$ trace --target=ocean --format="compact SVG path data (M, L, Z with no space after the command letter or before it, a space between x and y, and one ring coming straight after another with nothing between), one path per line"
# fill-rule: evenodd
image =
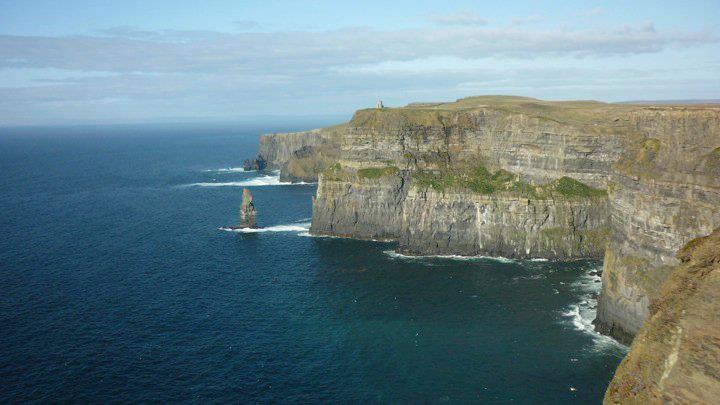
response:
M392 253L393 244L308 236L315 184L291 185L280 182L276 173L242 172L242 159L256 154L260 132L308 129L314 125L268 123L247 125L149 125L0 129L0 401L5 402L218 402L521 403L599 403L613 372L628 349L592 331L591 322L600 282L592 272L601 268L600 261L555 262L506 260L502 258L406 257ZM217 228L237 224L242 187L250 187L263 229L249 233L221 231Z

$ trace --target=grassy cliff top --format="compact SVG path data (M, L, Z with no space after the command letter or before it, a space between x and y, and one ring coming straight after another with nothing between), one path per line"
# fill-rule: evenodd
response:
M458 125L468 124L473 111L495 111L515 115L521 115L579 127L596 127L604 129L621 128L626 125L628 114L648 109L657 110L713 110L720 113L720 105L711 105L689 104L685 105L651 104L638 105L605 103L591 100L563 101L546 101L527 97L513 96L487 95L464 98L454 102L440 103L412 103L404 107L376 109L376 108L357 110L350 123L353 127L367 126L372 127L405 125L443 126L451 124Z

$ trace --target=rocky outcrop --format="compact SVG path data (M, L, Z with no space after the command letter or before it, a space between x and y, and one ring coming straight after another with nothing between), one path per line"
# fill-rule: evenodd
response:
M257 214L253 202L253 198L250 192L247 188L243 188L242 201L239 211L239 217L240 219L239 228L257 228L256 218Z
M603 284L598 306L597 329L629 343L649 313L649 304L678 261L673 254L690 239L709 233L720 224L720 119L720 109L704 107L674 107L654 108L648 107L628 114L629 137L625 151L614 166L609 178L611 237L604 261Z
M683 264L672 270L669 278L651 301L649 316L632 344L630 351L617 370L606 392L605 403L690 403L705 404L716 403L720 395L720 229L716 229L710 236L693 240L678 253L677 258Z

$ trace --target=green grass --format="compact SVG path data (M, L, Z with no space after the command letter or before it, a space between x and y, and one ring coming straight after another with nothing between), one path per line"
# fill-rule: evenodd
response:
M467 189L480 194L491 194L497 191L505 190L511 188L517 191L528 191L532 190L532 186L527 185L515 180L515 175L505 170L499 170L492 174L485 166L479 165L469 170L444 170L439 172L423 171L414 173L413 176L418 186L426 188L431 188L438 191L443 191L447 189L462 188Z
M569 197L591 197L607 195L607 191L594 188L569 177L563 177L550 184L554 186L554 190L562 195Z
M382 168L369 168L359 169L357 172L358 177L362 178L371 179L375 179L391 175L393 175L400 170L395 166L387 166Z
M437 191L443 191L451 189L466 189L479 194L487 195L500 192L507 192L520 196L531 198L548 198L559 194L566 197L592 197L603 196L607 194L605 190L600 190L568 177L564 177L543 186L536 186L518 179L515 174L502 169L492 173L484 166L478 165L471 169L461 170L422 171L413 173L413 178L417 186L421 188L431 188Z

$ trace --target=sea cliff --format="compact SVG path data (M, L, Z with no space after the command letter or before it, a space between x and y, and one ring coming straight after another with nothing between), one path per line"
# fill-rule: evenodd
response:
M687 403L706 404L715 403L720 396L720 301L717 296L720 289L720 227L710 235L693 240L677 253L677 259L682 265L672 269L671 275L651 302L648 319L633 342L629 353L618 368L605 396L605 403Z
M326 172L321 176L313 211L312 233L370 239L390 239L399 241L398 251L409 254L499 255L517 258L568 259L586 257L602 257L608 236L606 184L611 165L621 154L622 139L611 105L592 102L547 102L519 97L475 97L448 104L416 105L395 109L371 109L358 111L349 123L341 142L339 172ZM560 183L583 191L563 193L556 183ZM366 176L372 170L389 172L382 176Z
M679 264L674 253L690 240L709 233L720 224L720 108L648 107L628 114L628 141L622 155L614 165L609 178L609 197L611 236L605 255L602 290L598 305L597 328L628 342L635 335L648 315L649 305L674 266Z
M452 103L411 104L406 107L358 110L347 124L320 130L262 137L260 153L289 180L320 181L313 203L311 234L398 241L397 252L413 255L479 255L551 259L604 258L603 283L596 328L629 343L647 317L651 301L678 261L673 255L686 242L720 225L720 107L711 105L665 106L609 104L589 101L551 102L521 97L485 96L462 99Z

